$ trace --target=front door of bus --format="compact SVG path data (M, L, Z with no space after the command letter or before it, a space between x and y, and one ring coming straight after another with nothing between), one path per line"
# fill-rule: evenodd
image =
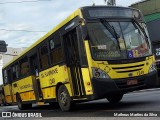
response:
M9 82L10 92L11 99L11 103L14 103L15 102L14 97L14 90L13 92L14 88L13 90L11 82L12 80L12 74L11 69L8 69L7 72Z
M81 96L85 94L84 87L84 85L82 75L80 62L79 47L78 43L77 28L75 28L73 29L63 36L64 42L65 51L66 57L67 66L70 68L72 83L73 88L74 92L74 96Z
M31 73L32 71L33 77L32 79L35 96L37 102L38 101L42 100L42 92L40 88L39 74L38 71L38 64L37 60L38 62L38 58L37 54L35 54L31 56L30 59Z

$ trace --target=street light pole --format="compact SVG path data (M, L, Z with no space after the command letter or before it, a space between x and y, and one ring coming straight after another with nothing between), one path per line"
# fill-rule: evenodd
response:
M104 0L105 4L106 2L108 6L116 6L116 0Z

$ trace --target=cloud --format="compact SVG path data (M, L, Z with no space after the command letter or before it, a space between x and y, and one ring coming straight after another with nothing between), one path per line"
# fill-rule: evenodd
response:
M4 31L0 30L0 35L2 40L5 40L9 47L27 47L29 46L39 38L43 36L41 35L44 35L44 33L29 32L17 31ZM31 30L31 28L34 32L34 30L30 24L22 23L18 23L20 24L6 24L0 27L1 30L1 27L6 28L8 30Z
M4 24L5 22L5 12L3 6L1 6L0 9L0 25Z
M88 6L93 4L91 0L66 0L68 1L60 0L47 0L49 1L33 2L28 2L20 4L10 4L0 5L0 29L18 30L22 30L41 31L48 31L52 29L53 27L57 25L63 20L70 14L78 8L84 6ZM2 31L0 30L0 39L4 39L9 46L18 47L27 47L40 38L41 36L45 34L46 33L31 33L16 31ZM117 0L117 5L125 5L125 6L129 5L134 2L139 1L137 0ZM98 5L104 5L104 1L102 0L94 0L97 6ZM21 1L19 0L13 0L13 2L16 1ZM10 0L5 0L8 1Z

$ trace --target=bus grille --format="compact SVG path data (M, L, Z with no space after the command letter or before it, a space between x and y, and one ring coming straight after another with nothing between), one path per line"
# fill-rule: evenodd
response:
M117 84L118 88L122 89L127 88L139 86L141 86L145 85L145 80L144 79L140 79L136 81L138 81L138 83L134 85L127 85L127 80L124 80L116 81L116 86Z
M129 73L127 72L132 72L141 70L144 65L145 64L140 64L138 65L133 66L121 67L112 67L112 69L116 71L118 73L127 73L125 72Z

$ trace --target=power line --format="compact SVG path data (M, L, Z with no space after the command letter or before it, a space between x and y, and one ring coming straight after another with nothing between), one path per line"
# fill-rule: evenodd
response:
M17 30L13 29L15 30L4 29L0 29L0 31L4 31L15 32L48 32L46 31L38 31L26 30Z
M12 3L10 4L15 3L20 3L31 2L35 2L48 1L53 1L51 0L36 0L32 1L25 1L13 2L4 2L0 3L1 4L9 4Z

